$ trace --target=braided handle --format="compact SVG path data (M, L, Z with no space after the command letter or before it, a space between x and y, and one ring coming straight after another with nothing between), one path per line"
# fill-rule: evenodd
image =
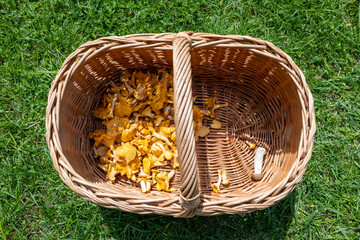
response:
M191 43L191 39L189 35L181 31L180 33L176 34L173 40L173 55L174 77L174 105L176 134L176 143L178 150L178 154L181 186L180 187L180 204L184 210L177 215L177 217L193 217L196 209L200 202L200 194L198 181L197 164L193 123L193 107L191 81L191 57L190 53Z

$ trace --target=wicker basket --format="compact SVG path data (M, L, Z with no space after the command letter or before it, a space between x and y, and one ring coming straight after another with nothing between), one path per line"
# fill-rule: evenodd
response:
M290 193L301 179L305 171L311 155L315 130L315 117L312 97L303 74L289 56L269 42L246 36L230 35L226 36L202 33L183 33L143 34L105 37L82 45L66 59L52 84L49 95L46 118L47 140L54 166L64 183L83 198L102 206L140 214L158 214L179 217L205 216L223 214L245 213L270 207ZM97 107L109 81L117 79L124 69L134 69L155 70L162 68L174 70L174 88L175 120L180 167L170 185L178 190L172 193L153 191L144 194L131 181L121 180L114 184L107 180L106 174L97 168L88 136L89 132L101 127L101 122L92 116L92 111ZM212 129L209 135L195 143L194 139L192 117L192 98L195 94L197 103L203 103L206 98L215 96L220 103L229 103L229 107L218 109L216 114L223 124L221 129ZM263 167L263 178L259 181L253 181L251 177L254 166L254 152L245 144L246 139L267 149ZM217 169L226 169L231 185L222 189L220 195L212 192L210 185L218 180Z

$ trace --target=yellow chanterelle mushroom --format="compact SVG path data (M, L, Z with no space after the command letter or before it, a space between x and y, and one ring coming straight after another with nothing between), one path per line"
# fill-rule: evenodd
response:
M114 183L119 178L124 178L137 184L143 193L147 193L153 190L172 192L176 190L169 185L176 172L175 169L179 167L178 152L176 145L176 131L174 119L175 115L173 103L174 92L172 75L167 71L162 69L156 72L124 71L118 81L110 81L99 107L93 111L94 117L101 119L104 128L95 130L88 135L92 140L94 157L98 159L98 166L106 173L109 180ZM215 109L226 105L216 104L216 97L209 97L200 108L193 104L194 135L196 139L207 136L210 131L210 127L216 129L221 128L221 123L215 119L209 128L203 122L215 117ZM220 183L213 186L214 191L220 192ZM225 175L223 174L223 180L227 179ZM227 183L223 181L223 186Z

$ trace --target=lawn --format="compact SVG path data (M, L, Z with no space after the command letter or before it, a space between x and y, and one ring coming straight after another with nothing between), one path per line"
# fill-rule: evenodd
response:
M360 235L360 8L360 1L321 0L309 1L296 0L290 1L251 0L237 1L216 0L182 1L125 1L119 2L103 0L77 1L26 1L0 0L0 177L0 238L6 239L269 239L358 239ZM317 128L313 154L303 179L291 194L274 206L265 210L242 215L229 215L210 217L197 217L190 219L178 219L154 215L139 215L103 208L80 198L64 184L53 167L45 139L45 112L50 85L66 57L83 43L103 36L153 32L176 32L186 30L224 34L248 35L270 41L290 55L304 73L314 98Z

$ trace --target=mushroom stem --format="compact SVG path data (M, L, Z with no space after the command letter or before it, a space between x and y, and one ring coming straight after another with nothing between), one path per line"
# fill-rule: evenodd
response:
M143 179L140 183L142 191L142 192L146 193L147 191L146 184L144 180Z
M216 104L215 103L214 110L224 107L228 107L230 105L227 103L223 104Z
M135 98L133 99L128 99L127 102L128 104L132 105L136 103L137 101L137 99Z
M250 150L252 150L257 146L255 144L250 142L251 141L245 141L245 143L249 146Z
M151 188L151 182L147 181L146 184L146 192L150 192Z
M221 171L222 175L221 173L222 177L222 183L223 185L227 185L231 182L227 179L226 170L223 170Z
M163 141L170 147L172 146L172 143L165 137L155 132L151 135Z
M164 114L164 116L167 117L169 115L171 107L172 106L168 105L165 107Z
M114 87L116 90L120 90L121 88L118 86L112 81L109 82L113 89Z
M107 118L112 118L115 116L113 116L115 104L118 98L117 94L114 94L114 97L112 101L110 113L108 114Z
M135 91L129 84L126 80L127 79L122 79L123 82L125 86L129 93L129 95L132 95L134 92Z
M220 186L221 182L221 170L218 170L218 178L217 185Z
M170 181L171 179L175 174L175 171L173 170L169 172L168 177Z
M206 116L210 116L211 114L209 110L200 109L201 114L205 115Z
M162 151L166 159L169 160L172 158L173 154L169 151L168 152L160 142L157 142L155 143L154 144L159 147Z
M263 177L262 172L263 159L265 154L266 154L266 149L262 147L258 147L255 152L254 161L254 172L252 175L253 180L258 181Z

